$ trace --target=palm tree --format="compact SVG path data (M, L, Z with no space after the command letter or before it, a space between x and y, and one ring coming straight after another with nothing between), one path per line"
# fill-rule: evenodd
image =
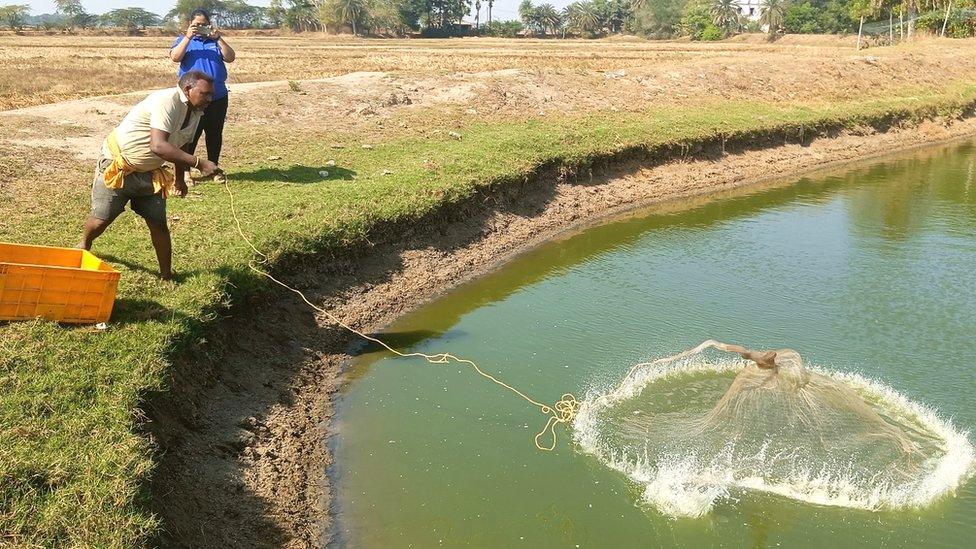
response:
M494 0L487 0L487 13L488 25L490 26L492 22L492 11Z
M552 4L543 4L536 9L537 23L545 30L551 30L553 34L556 34L562 23L562 18L559 13Z
M358 35L358 24L364 17L366 13L366 5L364 0L335 0L334 8L336 17L342 22L351 25L354 35Z
M563 31L579 31L579 18L578 13L582 6L582 2L576 1L565 7L563 11L563 18L566 23Z
M739 27L739 17L741 13L741 7L737 0L713 0L710 10L713 17L713 21L716 26L725 31L726 35L732 35Z
M475 0L475 8L476 12L475 23L475 29L480 29L480 16L481 4L481 0Z
M774 38L782 26L787 6L787 0L763 0L760 9L760 13L759 24L767 27L767 32L770 39Z
M577 1L566 7L562 16L568 29L578 32L592 35L597 33L601 25L600 17L592 3Z
M523 0L518 7L518 11L520 19L526 28L533 28L536 23L536 14L537 10L532 4L531 0Z

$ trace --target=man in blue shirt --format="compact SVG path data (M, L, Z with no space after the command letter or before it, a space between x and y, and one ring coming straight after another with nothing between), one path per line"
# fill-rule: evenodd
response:
M191 14L187 31L172 44L170 55L172 61L180 63L178 77L192 70L197 70L213 78L214 90L213 99L201 118L193 139L183 150L192 155L202 134L206 132L206 144L208 160L218 165L222 144L222 134L228 106L228 90L226 86L227 72L226 64L235 61L236 53L223 37L218 29L212 26L210 15L205 10L197 9ZM221 174L214 177L221 178Z

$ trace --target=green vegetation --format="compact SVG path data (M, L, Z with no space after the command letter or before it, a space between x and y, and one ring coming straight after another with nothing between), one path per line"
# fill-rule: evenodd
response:
M249 5L245 0L179 0L163 18L139 8L120 8L99 16L86 13L79 0L56 0L57 13L31 17L29 5L0 5L0 22L13 29L32 24L52 28L111 26L135 30L160 24L174 31L193 9L201 7L211 12L215 23L226 28L286 28L297 32L314 31L380 36L403 36L416 31L427 37L475 35L512 37L522 35L593 38L622 33L638 34L651 38L671 38L684 35L696 40L716 40L744 32L767 32L771 39L782 32L798 34L825 33L844 34L859 33L911 39L919 28L933 35L964 37L976 35L976 0L764 0L752 18L744 14L739 0L577 0L561 11L549 3L533 4L532 0L522 0L517 21L492 20L493 0L272 0L267 7ZM709 23L703 22L702 9L709 14ZM474 20L473 27L464 22L466 17ZM482 11L488 14L483 24Z
M100 17L101 20L106 24L117 27L125 28L131 31L151 26L157 25L160 21L158 15L141 8L120 8L108 12Z
M192 197L171 205L177 284L159 282L149 240L137 216L125 215L96 243L95 252L123 270L115 316L107 331L35 321L0 325L0 479L0 542L14 545L132 547L144 543L158 526L145 507L144 481L153 467L148 443L134 432L141 398L148 390L165 390L172 359L189 347L200 345L217 314L268 286L245 267L251 253L233 229L227 196L219 185L195 187ZM797 135L822 127L853 126L882 120L919 118L936 114L956 115L976 101L976 85L946 93L909 90L859 102L811 105L731 104L727 102L681 107L660 107L640 112L596 112L574 117L559 115L507 122L475 122L457 129L459 140L445 132L426 137L404 134L364 149L359 137L322 130L244 126L230 129L231 156L226 163L246 230L270 256L272 269L282 269L291 258L322 253L365 241L370 232L389 222L416 219L485 188L528 180L543 167L582 170L595 162L675 144L718 138L735 139L775 132ZM0 174L21 185L1 205L0 240L67 245L77 240L79 223L87 212L89 168L56 150L31 151L61 165L40 173L29 163L26 149L1 151ZM318 173L330 158L338 164L325 179Z
M693 40L706 41L718 40L723 38L723 32L714 22L709 5L708 0L700 0L696 2L692 1L687 4L683 12L677 27L682 33L688 36Z
M14 5L8 5L0 6L0 22L2 22L9 28L15 29L23 27L27 22L30 12L30 6L26 4L18 4Z
M758 22L761 26L766 28L768 36L772 39L781 31L787 6L786 0L765 0L761 5L761 12Z

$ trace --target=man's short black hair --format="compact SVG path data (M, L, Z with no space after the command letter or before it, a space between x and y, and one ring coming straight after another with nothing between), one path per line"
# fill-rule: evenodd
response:
M190 70L183 74L179 79L179 88L183 89L187 87L195 87L199 80L203 80L213 84L214 81L212 77L202 71L196 70Z

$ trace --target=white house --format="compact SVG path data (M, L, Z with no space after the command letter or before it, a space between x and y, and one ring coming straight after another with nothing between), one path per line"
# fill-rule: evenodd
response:
M760 5L760 0L738 0L741 7L741 15L749 20L754 21L758 20L761 12Z

